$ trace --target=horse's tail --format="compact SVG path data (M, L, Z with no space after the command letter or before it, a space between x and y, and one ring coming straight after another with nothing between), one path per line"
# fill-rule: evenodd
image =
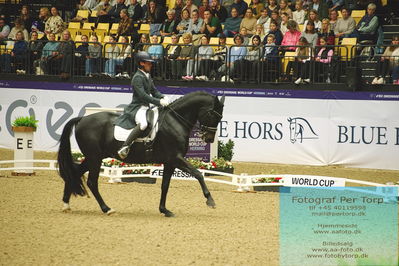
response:
M75 124L81 120L81 117L76 117L67 122L63 130L60 140L60 144L59 148L57 161L58 161L59 170L59 174L62 178L72 194L84 196L86 194L85 189L82 182L81 176L79 176L75 169L77 169L77 165L73 161L71 150L70 138L72 130Z

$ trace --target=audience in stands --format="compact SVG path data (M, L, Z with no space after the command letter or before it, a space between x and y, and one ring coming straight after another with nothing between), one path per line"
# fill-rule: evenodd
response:
M318 47L318 51L314 59L315 63L313 68L315 71L315 80L321 82L331 83L330 77L329 72L330 74L330 70L329 66L332 61L334 52L332 48L329 46L327 37L322 36L324 37L320 37L320 46Z
M263 41L263 44L266 44L267 42L267 37L271 34L273 34L275 40L275 44L277 45L281 45L282 43L283 38L283 34L282 33L278 27L278 26L277 22L273 21L271 21L270 26L269 32L267 33L266 37ZM294 33L297 35L298 35L298 33ZM290 32L290 31L291 30L287 31ZM299 34L300 36L300 31Z
M353 32L356 26L356 22L350 14L350 10L346 8L341 9L342 18L338 18L337 22L334 29L334 33L336 37L341 38L348 36Z
M124 0L116 0L116 4L112 5L111 9L108 11L107 16L108 21L106 22L113 23L119 23L120 19L120 14L121 10L126 9L127 9L127 7L124 3Z
M262 55L262 46L261 48L262 42L261 37L258 35L254 35L251 40L251 45L253 46L248 47L248 51L244 61L244 63L241 67L241 78L246 79L252 80L256 80L257 76L257 71L258 73L260 59Z
M255 33L255 27L257 24L257 18L253 16L253 12L251 8L248 8L246 11L245 15L241 22L240 27L240 31L242 28L246 28L248 32L248 34L252 34L251 35Z
M19 17L22 21L25 29L30 33L31 31L32 24L34 20L34 19L30 11L30 9L28 5L23 5L21 9L21 11Z
M177 72L177 60L180 54L180 53L182 46L178 45L179 37L176 33L171 36L171 44L167 46L166 51L166 72L167 78L174 79L178 79L180 75Z
M319 41L321 37L322 37L326 38L327 44L330 45L334 45L335 43L335 36L334 32L331 28L331 24L329 20L327 19L323 19L322 21L322 25L321 29L318 33L318 37L319 39L317 43L319 46L320 42Z
M247 9L248 9L248 4L243 0L234 0L233 4L231 5L231 9L234 8L236 8L238 12L239 17L243 18L245 14Z
M321 21L319 20L319 16L317 11L313 9L309 11L308 19L306 21L305 19L303 31L307 30L306 29L306 26L309 21L312 21L314 23L316 31L319 31L321 28Z
M289 20L290 20L288 15L285 11L281 16L281 20L280 29L283 35L288 31L287 25Z
M184 6L183 4L183 0L176 0L175 2L175 6L173 8L175 11L175 17L178 22L180 20L182 11Z
M274 11L277 11L278 13L279 7L277 4L277 0L268 0L268 4L266 8L267 12L268 12L268 16L271 17L271 13Z
M372 82L372 84L385 84L386 82L386 78L390 71L392 71L394 68L398 66L399 57L399 36L395 36L392 38L392 42L390 46L386 47L386 48L384 52L381 56L378 56L379 60L378 61L376 70L375 77ZM397 80L397 78L393 76L393 80Z
M145 19L150 25L150 35L160 35L160 29L166 17L166 15L162 6L158 6L155 0L150 0L146 14Z
M224 81L229 80L228 76L235 76L234 70L235 68L235 61L244 59L247 54L247 49L244 45L243 47L244 38L241 34L237 34L234 38L234 45L229 51L228 49L227 58L227 62L224 63L218 70L218 74L220 75L224 75L226 76Z
M106 63L109 61L113 59L116 59L120 54L120 48L117 44L116 41L117 41L115 36L110 36L109 39L108 43L105 44L105 58L106 58L103 75L111 77L110 70L109 72L109 67L110 63Z
M191 15L191 17L187 32L188 32L192 34L192 38L193 44L198 44L200 43L200 39L203 35L201 32L204 22L202 18L199 16L199 12L198 10L194 10Z
M280 18L284 12L285 13L287 14L289 19L292 19L293 18L292 11L289 7L288 5L288 1L286 0L280 0L279 5L280 9L279 7L279 12Z
M0 44L5 44L5 40L9 39L8 38L9 32L10 34L10 29L9 25L6 24L5 18L1 17L0 18Z
M131 52L132 52L129 42L128 38L125 36L121 36L119 42L122 43L119 53L115 56L114 56L105 62L105 69L104 71L106 75L112 78L116 77L116 67L119 66L123 66L124 61L129 57L131 56ZM122 73L117 74L120 75L117 77L121 77ZM127 74L127 73L123 74L125 78Z
M122 9L120 12L120 18L119 25L117 31L117 35L120 36L132 36L135 34L137 34L137 30L135 30L133 20L129 17L128 10L126 9Z
M198 8L199 16L202 18L204 18L204 13L206 10L211 11L210 5L209 4L209 0L202 0L201 6Z
M225 6L222 6L218 0L211 0L210 6L210 10L213 16L218 18L221 23L224 23L228 17L228 12Z
M214 54L214 50L213 49L209 44L209 38L205 35L204 34L201 38L200 46L198 48L197 55L196 59L194 63L194 76L195 74L197 80L207 81L209 78L208 76L210 72L209 70L212 69L212 65L213 61L211 59Z
M278 10L273 10L271 13L271 20L277 23L277 24L280 29L281 22L281 18L279 14Z
M372 3L370 4L369 4L367 8L367 12L362 18L357 25L355 29L350 35L349 37L354 37L358 39L358 42L367 41L371 41L372 43L376 43L378 35L378 18L375 14L376 9L376 5Z
M309 83L310 81L309 74L310 76L310 67L311 51L310 46L306 38L302 37L301 37L298 42L297 44L298 46L295 51L295 55L294 74L296 77L295 84L305 83Z
M244 26L242 29L241 27L239 34L243 37L243 41L242 45L250 45L250 37L252 37L252 34L249 34L246 28Z
M86 59L88 55L88 50L89 46L88 42L89 40L87 35L82 35L81 37L81 41L80 43L76 43L77 47L75 50L75 58L74 56L75 62L75 73L77 73L79 75L83 75L83 74L85 71Z
M31 32L31 37L28 46L30 53L30 58L31 66L33 66L35 61L38 60L40 60L44 44L44 42L40 40L38 40L38 33L36 32ZM36 69L29 69L29 73L35 73L34 70Z
M252 40L256 35L260 37L261 39L261 44L265 37L266 36L263 25L259 24L257 24L255 28L255 32L253 36L251 37L250 42L251 44L252 42Z
M171 9L167 11L167 17L163 23L161 27L160 32L161 36L165 37L166 36L170 36L173 34L177 33L177 26L178 22L175 18L175 11L172 9Z
M275 37L273 34L269 34L266 38L267 42L264 48L263 54L261 60L261 67L263 79L263 81L276 81L279 72L279 55L278 48L275 43Z
M293 13L293 20L297 22L299 25L303 25L305 20L306 15L306 11L303 8L303 4L302 0L296 0L295 5L295 9L296 9Z
M110 22L110 18L108 14L110 11L112 7L110 4L110 0L101 0L98 4L98 5L92 10L97 11L97 21L95 22L102 23L108 23Z
M333 32L336 26L336 24L338 20L338 14L337 10L331 10L329 13L329 18L330 28ZM324 20L323 18L322 21Z
M68 30L64 30L62 33L61 41L57 48L56 57L54 58L56 66L59 67L60 76L62 79L66 79L70 77L71 72L72 68L72 58L74 47L74 43L71 38L70 32Z
M318 34L316 33L315 26L313 21L309 21L306 25L306 28L304 32L302 32L301 37L305 37L308 43L309 43L314 49L316 45L318 40Z
M271 19L268 15L267 11L268 10L264 9L260 11L260 16L257 21L257 25L262 25L264 29L264 32L268 32L269 30Z
M328 18L328 7L326 3L326 1L322 0L313 0L313 3L309 5L309 10L315 10L318 15L320 19L327 18ZM316 24L316 28L317 28L317 24L315 23ZM310 13L309 14L310 16Z
M180 51L180 53L177 59L176 65L177 69L176 68L175 73L177 73L177 75L181 75L183 80L193 80L193 61L195 53L195 48L192 44L192 34L190 33L186 33L182 35L183 41L183 45Z
M331 6L330 10L335 10L335 11L339 10L343 7L344 3L344 0L331 0L331 2L332 8Z
M186 4L183 8L183 9L187 9L188 10L190 14L195 10L198 10L198 8L194 3L193 5L193 0L186 0Z
M218 35L219 42L218 43L219 46L217 46L214 52L214 57L213 55L211 59L212 61L212 67L210 72L209 77L210 80L214 80L217 76L218 75L216 71L223 65L226 59L227 51L228 49L226 45L226 36L222 33Z
M301 32L298 31L297 27L298 27L296 22L294 20L290 20L288 23L287 27L288 31L284 34L283 41L282 39L281 45L286 47L283 47L283 49L287 51L295 51L296 47L295 47L297 44L301 36ZM273 34L277 37L276 33L271 33ZM317 33L316 35L316 41L317 39ZM277 43L277 38L276 40L276 45Z
M39 33L44 34L45 33L46 25L47 22L50 17L50 11L46 7L40 8L38 19L33 22L31 27L31 31L35 31ZM46 34L44 38L47 39L48 39L47 34Z
M57 49L60 43L55 41L55 33L51 33L47 35L47 37L49 41L45 44L42 51L42 55L39 61L37 59L34 63L34 67L36 68L36 74L39 75L48 74L52 74L52 73L51 69L55 66L53 66L53 60L57 55Z
M12 72L12 63L14 66L14 68L17 74L25 74L27 69L26 70L27 64L28 54L28 43L24 39L24 35L22 31L18 31L15 36L15 40L13 48L10 53L5 53L0 56L0 65L3 72L8 73Z
M45 32L46 34L53 33L57 35L62 33L64 29L64 23L63 19L59 16L58 10L56 7L52 7L51 10L51 16L46 20L45 25Z
M152 75L155 79L160 77L162 73L163 57L163 53L164 53L162 44L160 44L160 41L157 35L152 35L151 38L151 44L148 49L147 51L152 58L155 62L153 65L152 71Z
M8 39L14 40L16 39L16 35L18 32L22 32L24 36L24 40L29 40L29 34L27 30L25 29L24 24L22 19L18 18L14 21L15 26L14 26L11 30L8 36Z
M137 0L130 0L130 4L127 9L129 18L131 18L133 22L137 22L141 20L143 17L144 13L142 8L140 4Z
M252 11L254 15L255 18L258 19L262 16L261 15L262 10L265 10L265 5L259 0L252 0L250 5L249 7Z
M85 75L91 77L95 74L99 73L100 71L101 64L102 48L101 44L98 41L98 37L94 34L91 38L92 43L88 48L88 54L86 58L85 67Z
M238 11L237 9L233 7L231 10L231 17L227 18L224 24L224 30L223 32L226 37L232 37L236 35L239 32L242 19L239 15Z
M178 30L178 34L181 35L188 32L188 30L190 23L190 11L187 9L183 9L181 13L181 19L179 23L176 28Z
M141 34L139 43L136 46L136 50L139 51L144 51L148 52L148 49L150 45L150 39L149 34L144 33L142 34Z
M215 37L220 33L222 32L222 27L220 22L218 18L217 17L213 17L210 11L208 10L207 9L204 13L204 18L203 20L204 22L200 30L200 32L208 36L209 37Z

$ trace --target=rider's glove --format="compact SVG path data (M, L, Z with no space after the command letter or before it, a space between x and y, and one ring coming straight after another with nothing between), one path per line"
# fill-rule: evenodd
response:
M160 98L160 102L161 106L165 107L169 105L169 101L167 97L165 97L161 99Z

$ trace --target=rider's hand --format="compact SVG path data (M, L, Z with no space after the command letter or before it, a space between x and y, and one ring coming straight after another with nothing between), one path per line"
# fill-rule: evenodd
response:
M169 99L166 97L162 98L161 97L160 102L161 106L165 107L169 105Z

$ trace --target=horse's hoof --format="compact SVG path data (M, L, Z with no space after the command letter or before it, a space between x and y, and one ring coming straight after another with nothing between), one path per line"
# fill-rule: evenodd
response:
M206 203L207 205L207 206L214 209L215 207L216 209L216 205L213 199L209 200L208 199Z
M111 215L116 212L114 209L111 209L106 212L107 215Z
M71 211L71 209L69 205L70 204L64 203L62 210L62 212L65 212L66 213Z
M175 217L175 214L172 212L168 211L164 213L165 217Z

